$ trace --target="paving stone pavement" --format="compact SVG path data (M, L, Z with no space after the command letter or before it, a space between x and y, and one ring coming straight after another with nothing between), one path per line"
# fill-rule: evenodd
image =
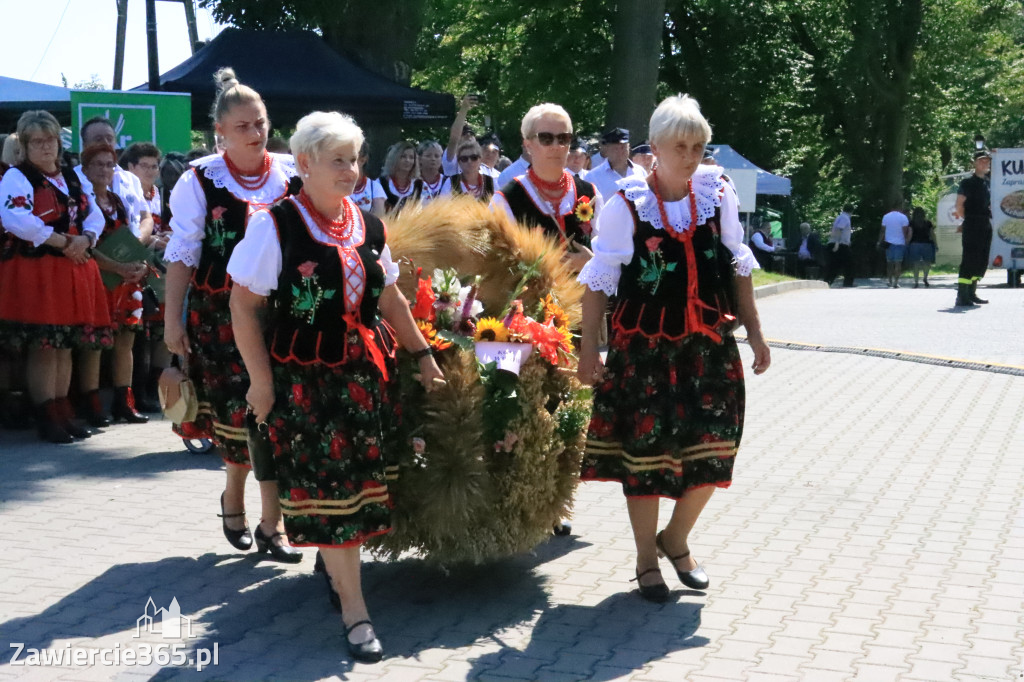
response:
M851 355L773 350L774 367L763 377L748 377L747 428L732 488L716 492L690 542L713 582L706 594L678 588L668 605L647 604L632 591L633 547L622 494L615 484L586 484L578 490L573 537L553 538L530 555L479 568L454 568L447 574L412 559L386 565L366 556L364 588L388 657L380 666L353 664L345 652L338 617L329 607L321 577L312 573L312 551L298 566L284 566L230 549L220 534L217 503L224 477L217 457L188 455L163 423L115 427L77 446L40 446L26 433L0 432L0 520L6 536L0 563L0 679L57 680L572 680L634 680L641 682L752 680L975 682L1024 678L1024 378ZM162 642L157 634L132 638L149 597L161 608L175 598L195 629L187 650L218 648L218 663L201 672L175 666L15 666L8 643L39 649L138 647ZM766 332L774 337L794 331L778 309L788 294L761 303ZM247 507L258 510L256 486L249 486ZM666 561L662 571L679 588Z

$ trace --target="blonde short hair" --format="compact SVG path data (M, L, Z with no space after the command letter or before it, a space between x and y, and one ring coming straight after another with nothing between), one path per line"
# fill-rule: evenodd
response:
M562 118L569 123L571 133L572 125L571 118L568 113L562 106L551 103L544 103L533 106L522 119L521 128L522 139L528 139L533 136L535 127L538 120L545 116L553 116Z
M649 138L652 144L658 144L675 141L681 138L689 138L696 137L703 140L705 145L711 140L712 132L710 125L701 113L698 102L688 95L682 94L669 97L662 101L652 114L649 125Z
M5 138L3 146L0 152L0 162L7 164L9 166L14 166L21 162L24 157L23 152L19 144L17 133L12 133Z
M314 160L319 159L320 155L335 147L351 145L358 155L364 141L364 133L350 116L336 112L316 111L305 116L297 122L295 133L290 138L289 146L293 155L304 154Z
M46 110L31 110L25 112L18 120L16 133L19 144L27 159L27 146L32 133L40 133L52 136L60 140L61 134L61 126L55 117Z

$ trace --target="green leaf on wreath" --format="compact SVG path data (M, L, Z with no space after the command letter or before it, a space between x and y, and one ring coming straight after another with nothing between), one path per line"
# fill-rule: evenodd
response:
M438 336L456 345L463 350L472 351L474 348L474 342L472 338L460 335L448 330L438 330Z

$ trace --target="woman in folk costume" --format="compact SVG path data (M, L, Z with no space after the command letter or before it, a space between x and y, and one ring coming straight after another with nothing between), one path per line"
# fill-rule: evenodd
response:
M24 161L5 172L0 183L0 220L7 234L0 254L0 336L13 348L27 350L27 380L30 397L36 406L40 439L64 444L91 435L73 420L73 411L67 399L72 367L72 348L109 348L112 343L111 323L106 294L97 265L89 253L104 228L104 218L93 202L92 187L82 183L74 171L60 168L60 124L49 112L31 110L20 117L17 128L18 141L24 153Z
M189 358L189 373L195 385L201 412L197 425L208 430L226 463L227 481L221 500L222 529L230 544L246 551L254 542L244 518L244 486L250 467L245 428L247 376L235 343L229 312L230 278L225 268L237 243L243 238L250 214L296 191L299 184L290 156L266 152L269 124L265 106L259 94L236 80L232 69L222 69L214 76L220 88L212 112L217 134L223 139L224 152L196 160L177 182L170 197L172 235L166 247L165 341L170 352ZM286 545L275 481L260 481L262 517L255 534L260 551L269 550L277 560L298 562L302 554ZM186 292L188 296L187 326L183 323Z
M265 425L278 480L288 537L296 545L320 547L317 565L340 600L348 648L355 659L372 663L381 659L383 651L370 621L360 584L360 547L367 539L390 531L392 502L387 482L397 476L399 409L391 398L391 383L396 381L395 338L418 360L421 379L428 390L443 377L396 284L400 268L392 261L382 220L359 208L350 196L359 175L357 158L364 134L350 117L337 113L313 112L299 121L290 145L305 186L300 193L254 215L227 268L235 283L230 300L236 337L252 382L246 395L257 425ZM266 309L266 325L260 324L260 313Z
M122 419L127 423L146 423L149 419L137 411L132 388L133 350L136 332L142 328L142 282L149 272L145 262L120 263L96 251L94 256L100 269L117 275L122 280L115 289L106 291L110 307L112 324L115 330L112 370L114 400L110 415L106 414L101 403L99 392L101 354L99 350L84 350L78 354L78 375L84 403L81 413L91 427L103 427ZM112 183L117 157L113 147L104 142L89 144L81 154L82 171L94 190L94 202L104 217L105 225L97 243L101 244L120 228L130 225L127 210L119 195L108 189Z
M482 156L482 150L480 145L474 138L457 143L456 156L460 172L445 179L442 193L446 195L465 195L472 196L483 202L489 202L494 192L494 178L481 172Z
M736 319L744 325L754 356L753 373L762 374L770 364L770 352L763 338L753 296L750 272L758 264L743 242L735 193L722 177L721 167L699 165L712 132L694 100L686 96L669 97L655 111L650 122L651 145L658 160L657 170L645 179L627 179L606 205L597 226L593 257L578 277L588 288L583 300L583 338L578 372L581 381L594 385L594 405L581 479L622 482L637 549L637 582L644 598L663 602L670 594L658 568L658 556L668 556L681 581L692 589L705 589L710 581L690 553L689 534L716 487L729 487L743 426L744 382L741 361L732 332ZM607 361L603 368L596 343L608 295L617 294ZM659 497L676 501L668 526L658 532Z
M388 150L380 179L385 196L385 210L390 211L398 211L408 203L413 203L419 200L421 187L419 181L418 159L415 145L408 141L401 141L392 145Z
M532 107L524 117L521 126L524 149L530 154L531 164L527 171L496 191L491 201L492 209L506 211L514 220L527 225L535 225L560 238L567 248L566 258L577 273L593 255L589 249L592 221L601 210L602 198L594 186L566 171L568 152L573 139L572 122L564 108L555 104L546 103Z

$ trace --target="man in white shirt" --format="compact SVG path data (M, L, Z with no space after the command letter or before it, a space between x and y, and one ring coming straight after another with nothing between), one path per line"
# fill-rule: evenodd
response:
M613 128L606 131L601 138L600 150L606 161L596 168L589 171L586 180L595 185L602 196L608 198L613 197L618 191L618 181L631 176L646 178L647 174L641 167L629 160L629 131L622 128Z
M135 236L146 242L153 233L153 220L146 201L140 179L118 165L115 169L110 190L120 198L124 204L128 217L130 229ZM116 149L116 136L112 121L103 117L94 117L85 122L80 131L80 135L83 149L91 144L98 143L105 143ZM80 179L86 179L80 165L74 169Z
M853 208L849 205L845 205L842 211L833 222L828 243L829 247L825 281L831 286L839 274L844 275L843 287L852 287L854 283L854 275L851 245L852 227L851 216Z
M882 217L882 229L879 234L878 243L879 249L885 243L885 248L887 268L888 286L894 288L899 288L898 280L902 272L902 265L905 254L906 245L909 241L910 235L909 219L902 211L903 203L902 199L895 202L891 211Z
M518 176L525 174L531 163L529 156L529 152L524 148L520 157L504 170L500 173L495 184L495 189L499 190L504 188Z

